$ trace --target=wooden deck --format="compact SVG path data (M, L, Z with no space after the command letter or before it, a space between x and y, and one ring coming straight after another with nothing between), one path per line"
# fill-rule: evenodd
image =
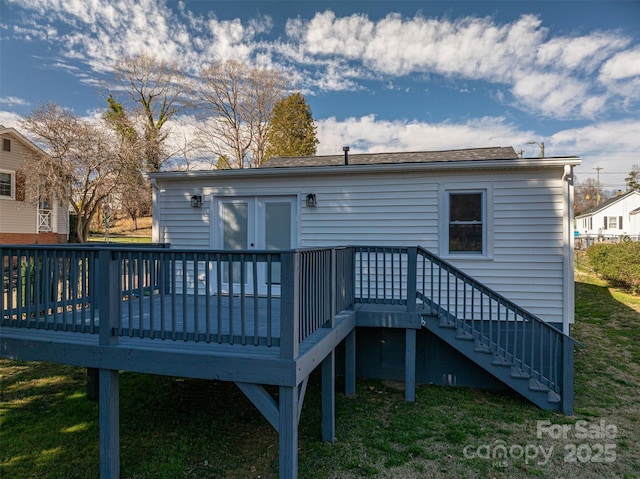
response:
M280 478L297 478L298 422L310 373L321 368L322 408L322 441L335 441L335 348L344 341L345 359L345 394L355 393L355 327L399 328L405 330L405 399L415 399L416 332L426 328L541 407L572 411L573 340L422 248L348 247L290 251L192 251L141 247L19 246L0 245L4 285L0 322L0 358L55 362L99 370L100 430L100 474L102 479L119 478L119 370L235 382L279 434ZM268 393L266 385L278 386L277 398Z
M323 409L322 440L332 442L335 436L335 347L346 339L347 395L355 391L355 335L356 313L353 309L352 252L341 248L296 252L198 252L148 248L16 247L1 246L5 284L0 321L0 355L5 358L55 362L99 370L101 478L119 478L119 370L235 382L280 435L280 478L297 478L297 428L309 374L319 366L322 370ZM277 399L267 393L266 385L279 386ZM265 277L271 278L272 284L260 285Z

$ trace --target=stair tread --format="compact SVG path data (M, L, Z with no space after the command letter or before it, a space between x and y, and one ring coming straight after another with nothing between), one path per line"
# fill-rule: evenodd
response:
M466 331L460 330L458 329L456 333L456 339L461 340L472 340L474 339L473 334Z
M512 366L512 362L503 357L499 356L496 355L492 360L492 364L496 366Z
M530 378L530 374L526 372L515 366L512 366L511 373L510 372L511 377L519 379L528 379Z
M544 392L550 391L550 389L545 385L541 382L533 378L529 378L529 389L533 391L537 391Z

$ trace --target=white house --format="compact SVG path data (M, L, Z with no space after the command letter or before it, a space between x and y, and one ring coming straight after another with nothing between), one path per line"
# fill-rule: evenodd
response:
M62 204L54 198L42 198L38 202L26 201L25 192L24 176L21 171L34 154L42 154L41 150L34 144L13 128L6 128L0 125L0 140L2 144L0 150L0 244L66 243L68 239L69 233L69 215L67 205Z
M638 215L640 211L640 191L631 191L612 198L598 205L589 211L576 217L576 230L580 236L592 239L611 239L618 240L627 238L638 240L640 236L640 219Z
M434 152L354 154L345 159L342 155L299 158L274 158L258 169L167 172L150 174L154 186L153 209L153 241L170 243L178 248L250 249L284 249L302 247L345 245L423 246L547 321L567 325L573 321L573 205L572 168L581 162L577 157L543 158L519 158L511 146Z

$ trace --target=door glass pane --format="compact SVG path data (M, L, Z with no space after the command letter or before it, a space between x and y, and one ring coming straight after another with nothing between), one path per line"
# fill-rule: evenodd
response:
M222 203L223 231L223 250L243 250L247 249L248 241L248 203ZM240 263L233 263L232 267L233 283L239 283L241 279L241 267ZM230 283L230 271L228 266L224 268L224 283Z
M291 232L290 228L291 222L291 205L288 203L265 203L265 246L267 250L287 250L291 248Z
M265 249L270 250L287 250L291 249L291 204L288 202L283 202L265 203ZM270 282L275 285L280 283L280 263L273 263Z

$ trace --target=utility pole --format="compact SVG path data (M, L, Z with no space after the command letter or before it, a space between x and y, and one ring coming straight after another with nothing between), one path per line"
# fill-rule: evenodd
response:
M603 168L604 167L596 167L593 169L597 171L597 189L596 204L597 206L600 202L600 182L599 178L600 172Z

